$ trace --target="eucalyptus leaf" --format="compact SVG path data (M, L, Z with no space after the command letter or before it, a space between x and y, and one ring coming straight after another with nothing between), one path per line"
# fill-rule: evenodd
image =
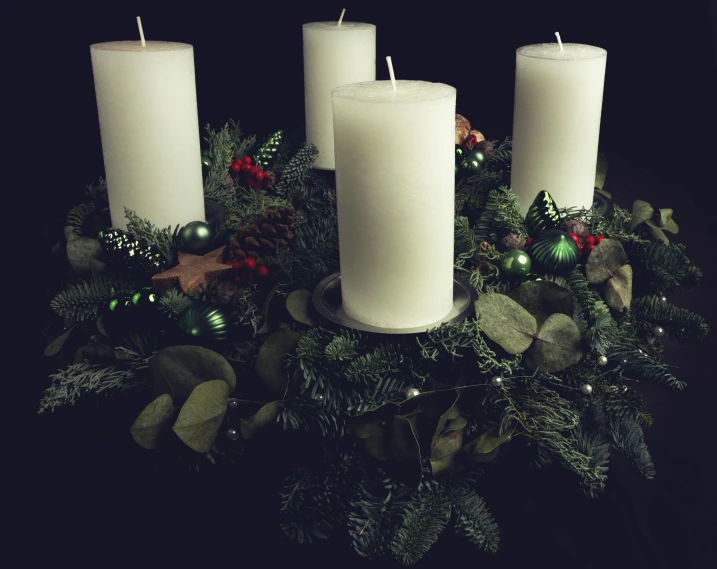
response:
M459 396L458 390L453 389L421 393L403 402L400 406L400 414L407 418L412 425L420 444L421 452L427 456L430 452L431 445L441 433L446 422L458 416L459 412L455 405Z
M97 329L100 334L106 337L110 337L110 336L106 330L104 324L104 315L101 315L97 318L96 323Z
M510 354L519 354L525 351L530 346L537 331L537 323L535 318L514 300L504 294L490 293L481 296L475 303L476 313L479 318L479 323L482 330L490 339L498 344Z
M607 305L615 310L621 311L629 309L631 304L632 294L633 271L631 265L624 265L608 282L606 286L605 299Z
M287 328L270 334L260 348L255 366L256 373L264 382L269 389L278 396L282 396L286 390L288 376L284 366L285 356L295 348L300 338L299 334Z
M166 424L172 416L174 410L172 398L169 394L162 394L145 407L133 424L131 428L131 433L135 441L142 447L149 450L156 449L158 440Z
M278 285L275 285L270 291L267 296L262 307L261 311L260 326L258 327L257 334L268 334L272 329L272 320L270 317L271 307L272 303L276 296L276 293L278 289Z
M293 319L300 323L310 326L316 326L317 322L312 317L309 312L311 297L311 292L306 289L302 289L291 292L286 300L286 306L289 313Z
M280 414L282 406L282 401L275 401L266 404L260 408L256 414L248 418L242 418L240 422L240 429L242 437L246 439L252 438L257 431L263 427L274 422Z
M45 356L52 356L57 354L61 351L63 346L72 333L76 327L72 326L55 339L45 348L44 353Z
M630 229L633 230L639 225L652 218L654 212L654 208L649 203L642 200L637 200L633 203L632 214Z
M549 316L555 313L562 313L572 317L575 305L574 294L568 289L550 281L532 281L515 288L508 296L528 311L536 320L539 328Z
M467 444L464 448L466 452L472 455L485 455L495 450L509 438L512 434L514 429L508 429L501 434L499 426L495 426L482 433L479 437Z
M660 228L664 231L667 231L674 234L678 234L679 232L679 228L678 224L673 220L675 219L670 219L665 225Z
M91 270L91 261L95 259L101 254L102 250L99 240L91 238L77 236L68 240L67 245L67 258L73 270L77 272L86 272Z
M206 453L212 449L225 415L230 388L226 381L217 379L197 385L181 409L178 417L172 429L187 446L198 452Z
M659 227L662 228L672 219L673 209L669 208L663 208L655 211L652 221Z
M599 190L604 192L603 188L604 188L605 181L608 168L608 163L607 159L604 154L598 153L596 168L595 182L594 185L595 189Z
M621 243L615 239L605 239L596 245L590 254L586 263L586 276L588 281L594 284L603 282L607 280L617 273L620 268L628 262L628 257Z
M499 452L500 447L497 447L488 453L481 453L475 452L471 454L471 458L473 462L481 463L485 463L490 462L495 459L495 458Z
M150 364L155 393L158 395L164 393L172 395L175 400L180 401L189 397L195 387L207 381L221 379L227 383L230 393L236 387L236 377L233 368L223 356L211 350L199 346L181 345L168 347L160 350Z
M648 227L648 231L653 239L661 241L666 245L669 245L670 241L661 228L660 228L650 220L644 223Z
M460 456L463 436L461 430L453 430L442 436L433 444L431 451L430 463L433 476L453 474L457 473L460 469Z
M573 319L564 314L553 314L546 321L538 333L538 337L527 353L526 364L529 369L538 369L542 372L553 373L564 369L579 362L582 357L581 338L579 329Z
M408 485L415 486L420 482L422 475L421 455L419 441L410 421L404 416L396 415L390 425L390 433L387 439L389 450L391 454L390 469L396 479Z
M348 417L347 422L347 430L359 438L364 439L381 436L382 430L381 424L396 415L400 412L400 406L392 402L388 402L373 410L367 411L357 415Z

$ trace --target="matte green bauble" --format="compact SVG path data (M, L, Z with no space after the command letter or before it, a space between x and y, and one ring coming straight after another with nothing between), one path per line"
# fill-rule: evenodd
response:
M102 325L106 333L112 337L117 337L126 334L130 327L130 323L132 318L132 305L130 297L126 296L120 296L110 300L102 315Z
M206 169L211 168L213 162L209 154L209 151L205 149L206 150L202 150L201 155L201 162L203 166L203 167L208 168Z
M529 208L526 217L526 224L530 236L535 236L544 231L555 229L559 226L560 218L558 208L550 194L546 191L540 191Z
M179 317L177 322L181 330L191 336L199 338L218 341L225 340L229 337L230 325L229 317L225 311L217 305L206 302L196 302L184 310Z
M467 152L461 162L461 168L470 173L475 174L481 171L486 160L484 153L476 149L474 149Z
M521 250L514 249L505 253L500 259L499 266L501 273L512 279L524 278L530 274L532 263L528 254Z
M546 272L556 274L564 274L569 272L577 266L579 255L579 250L574 240L568 233L558 230L549 230L541 233L534 237L529 248L529 252L534 263Z
M212 240L212 232L210 227L207 223L200 221L194 221L189 223L181 229L179 236L182 246L183 252L194 253L202 251L208 247Z

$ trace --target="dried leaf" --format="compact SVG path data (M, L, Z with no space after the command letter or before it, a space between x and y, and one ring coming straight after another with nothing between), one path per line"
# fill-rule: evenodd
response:
M309 312L312 293L306 289L301 289L292 292L286 299L286 306L289 313L293 319L300 323L310 326L316 326L317 322L312 317Z
M270 334L260 348L255 366L255 370L257 374L271 391L279 396L283 396L286 389L288 378L284 365L286 355L295 348L300 338L300 334L286 328Z
M471 455L485 455L495 450L512 435L514 429L509 429L500 434L500 427L496 426L484 432L480 436L469 443L463 449Z
M537 369L546 373L553 373L564 369L579 362L582 356L581 339L580 332L575 322L568 316L564 314L553 314L546 321L539 331L536 340L527 353L526 364L529 369Z
M606 286L605 299L607 305L615 310L622 311L630 308L632 296L632 290L633 272L630 265L624 265L618 272L618 273L609 280Z
M155 393L158 395L164 393L172 395L174 400L179 401L186 399L198 385L212 380L221 379L227 383L230 394L236 386L236 376L232 367L224 357L214 351L198 346L184 345L167 347L159 351L150 364Z
M274 422L278 417L282 407L281 401L275 401L266 404L254 415L248 418L242 418L240 422L240 429L242 437L246 439L252 438L257 431L263 427Z
M67 257L72 269L78 272L85 272L90 271L91 265L91 261L100 255L102 251L101 245L97 239L77 236L67 241Z
M594 186L597 190L604 192L604 188L605 180L608 168L608 163L607 159L604 154L598 153L596 168L596 174Z
M275 297L278 285L275 285L268 294L261 309L261 313L260 324L257 330L257 334L269 334L273 327L272 317L270 319L271 305Z
M481 329L490 339L498 344L511 354L518 354L523 352L530 346L537 331L537 323L535 318L516 302L506 295L491 293L481 296L476 302L475 307Z
M401 415L396 415L390 423L390 431L387 438L388 448L391 454L390 466L387 468L396 479L410 486L415 486L420 482L422 475L420 444L412 425L409 420Z
M131 428L131 433L134 439L141 447L151 450L156 449L158 440L165 426L172 415L174 410L171 396L167 394L162 394L145 407L133 424Z
M439 438L432 446L430 459L431 471L434 476L454 474L458 472L461 466L460 457L463 436L461 430L452 430Z
M44 351L44 356L52 356L57 354L61 351L63 346L72 333L75 329L75 326L72 326L51 342L47 346Z
M539 328L549 316L555 313L562 313L572 317L574 313L575 300L573 293L568 289L549 281L532 281L524 284L514 289L508 296L514 300L529 312L536 320Z
M229 386L225 380L217 379L197 385L181 409L178 417L172 429L185 444L197 452L208 452L212 449L226 412L227 406L227 401L230 391Z
M633 230L639 225L652 218L654 212L654 208L649 203L642 200L637 200L633 203L632 214L630 229Z
M588 281L594 284L603 282L607 280L617 273L620 268L628 262L628 257L620 242L615 239L604 239L601 243L597 244L590 254L586 264L586 276Z

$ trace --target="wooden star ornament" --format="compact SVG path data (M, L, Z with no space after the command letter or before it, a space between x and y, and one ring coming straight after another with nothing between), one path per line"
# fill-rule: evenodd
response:
M223 263L225 246L211 252L201 256L184 253L178 253L178 265L152 277L153 286L159 292L165 292L178 281L181 289L186 294L194 290L198 290L202 287L207 288L211 282L232 271L232 267Z

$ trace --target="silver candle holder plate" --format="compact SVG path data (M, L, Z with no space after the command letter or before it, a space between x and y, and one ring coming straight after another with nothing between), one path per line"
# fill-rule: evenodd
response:
M345 313L342 307L341 284L341 278L340 273L334 273L320 282L314 290L312 296L312 301L319 314L328 320L343 327L351 328L356 330L381 334L410 334L423 333L444 323L455 323L464 320L473 313L474 305L477 295L474 290L467 282L454 277L453 296L453 306L451 310L442 320L426 325L409 328L384 328L368 325L352 318Z

